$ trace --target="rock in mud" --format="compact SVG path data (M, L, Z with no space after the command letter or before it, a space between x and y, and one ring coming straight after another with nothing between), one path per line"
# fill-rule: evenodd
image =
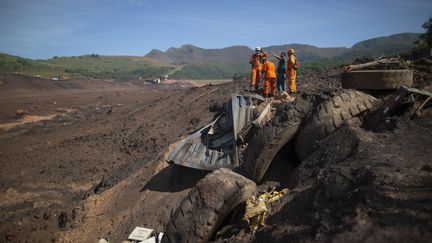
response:
M65 229L69 220L67 212L63 211L62 211L58 218L58 225L60 229Z

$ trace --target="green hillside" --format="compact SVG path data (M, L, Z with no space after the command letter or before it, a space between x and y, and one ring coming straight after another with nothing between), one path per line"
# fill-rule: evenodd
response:
M186 65L178 71L173 73L172 78L177 79L230 79L236 74L244 74L249 72L249 64L246 62L231 62L227 63L223 62L212 62L210 63L206 63L190 64Z
M296 44L289 44L287 45L282 45L266 47L263 49L269 54L275 53L274 54L278 55L282 52L286 53L288 49L293 48L295 52L296 57L303 62L307 62L319 60L323 59L334 58L343 54L349 49L344 47L328 48L321 48L310 45Z
M0 72L12 72L29 75L45 77L60 76L67 78L90 78L111 79L126 80L142 78L153 78L167 73L174 68L173 65L159 64L146 58L130 57L124 57L102 56L95 54L82 56L64 57L56 57L46 60L33 60L4 54L0 54Z
M420 34L414 33L403 33L384 37L375 38L357 43L354 45L346 52L339 56L340 58L351 59L356 58L362 55L377 58L381 56L385 56L392 55L408 51L409 50L414 47L414 41L419 39Z
M145 56L161 62L167 63L180 64L189 63L230 62L241 62L248 59L252 51L249 47L243 46L233 46L225 48L219 49L206 49L198 47L191 45L184 45L179 48L171 48L164 52L155 49L151 51Z
M29 59L0 53L0 72L18 73L30 75L50 76L57 75L64 75L64 69L56 67L42 61L36 61Z
M304 63L312 61L316 61L324 59L343 59L348 61L363 56L378 57L384 55L392 55L410 50L414 46L413 42L419 38L420 34L416 33L402 33L389 36L375 38L359 42L355 44L350 48L342 47L335 47L325 48L302 44L291 44L263 47L262 48L269 54L273 53L278 54L283 51L285 52L290 48L294 48L296 52L296 57ZM250 47L242 46L235 46L219 49L205 49L190 45L184 45L179 48L171 48L164 52L157 50L153 50L145 56L164 63L172 63L176 64L185 63L197 63L234 62L243 62L248 60L253 51Z

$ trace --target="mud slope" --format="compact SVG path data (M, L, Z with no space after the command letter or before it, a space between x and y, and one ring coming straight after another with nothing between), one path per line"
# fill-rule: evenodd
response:
M267 226L255 234L256 238L250 241L261 242L316 241L321 242L428 242L431 238L432 203L431 151L429 147L432 132L431 125L432 113L430 110L427 115L420 120L408 123L401 122L400 127L393 133L375 134L354 126L345 126L320 143L320 148L298 167L291 178L292 194L274 209L275 213L269 217Z
M77 242L93 242L103 237L113 242L121 242L138 224L161 230L180 199L205 173L184 168L168 167L163 158L168 146L194 130L210 121L220 105L228 99L231 93L239 90L238 84L231 84L181 89L170 86L135 86L131 88L129 84L107 85L105 91L88 88L83 91L52 90L50 94L39 93L24 97L19 95L0 99L1 104L12 108L2 113L3 124L19 120L14 111L19 108L26 110L26 114L37 115L55 114L52 119L21 125L0 132L0 191L4 196L0 198L0 242L48 242L52 241Z
M357 124L347 124L319 143L317 149L305 160L300 162L292 155L293 151L292 145L288 144L283 153L274 162L267 174L265 182L259 187L262 191L274 186L278 188L289 187L290 193L279 201L271 205L265 227L254 232L243 229L240 233L230 238L230 242L381 242L429 242L432 238L432 163L431 158L432 152L430 148L432 132L432 108L428 108L420 119L409 120L404 117L398 117L396 130L380 133L366 131Z

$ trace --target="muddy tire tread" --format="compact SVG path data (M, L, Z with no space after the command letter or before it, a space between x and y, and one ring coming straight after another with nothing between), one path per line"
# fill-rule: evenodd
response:
M257 131L250 140L246 148L242 153L241 164L235 171L257 183L261 181L269 167L272 161L281 148L291 140L294 139L301 122L305 116L305 114L302 110L298 110L294 107L287 110L287 120L275 123L271 121Z
M183 242L208 242L215 232L217 228L222 221L236 206L250 198L256 192L256 184L252 181L228 169L223 168L214 171L202 179L197 184L182 201L170 220L166 228L162 242L174 243Z
M301 129L296 139L296 150L300 159L303 160L313 151L314 143L326 137L342 126L343 123L353 118L370 109L376 101L375 98L365 93L353 90L347 90L342 93L321 104L317 111ZM340 100L344 101L341 105L339 102Z
M294 122L285 126L276 127L269 124L259 129L249 142L248 146L244 152L244 160L241 166L237 171L246 177L257 183L259 183L264 176L270 165L273 159L282 147L290 141L294 136L299 128L300 122Z

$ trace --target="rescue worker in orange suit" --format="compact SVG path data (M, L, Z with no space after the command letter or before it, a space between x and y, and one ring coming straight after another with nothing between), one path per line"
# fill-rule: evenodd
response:
M275 64L272 62L265 59L267 58L263 58L262 61L263 65L262 70L263 74L264 72L265 74L264 93L267 99L269 96L270 90L271 88L271 96L275 96L276 86L276 79Z
M294 49L289 49L288 52L288 59L286 72L288 81L288 88L290 93L294 93L297 91L296 86L296 76L297 70L299 66L296 59L294 55Z
M251 68L250 87L250 91L258 91L259 84L261 79L261 74L262 66L261 59L267 57L267 55L260 47L256 47L255 49L255 53L251 56L249 63L251 64Z

